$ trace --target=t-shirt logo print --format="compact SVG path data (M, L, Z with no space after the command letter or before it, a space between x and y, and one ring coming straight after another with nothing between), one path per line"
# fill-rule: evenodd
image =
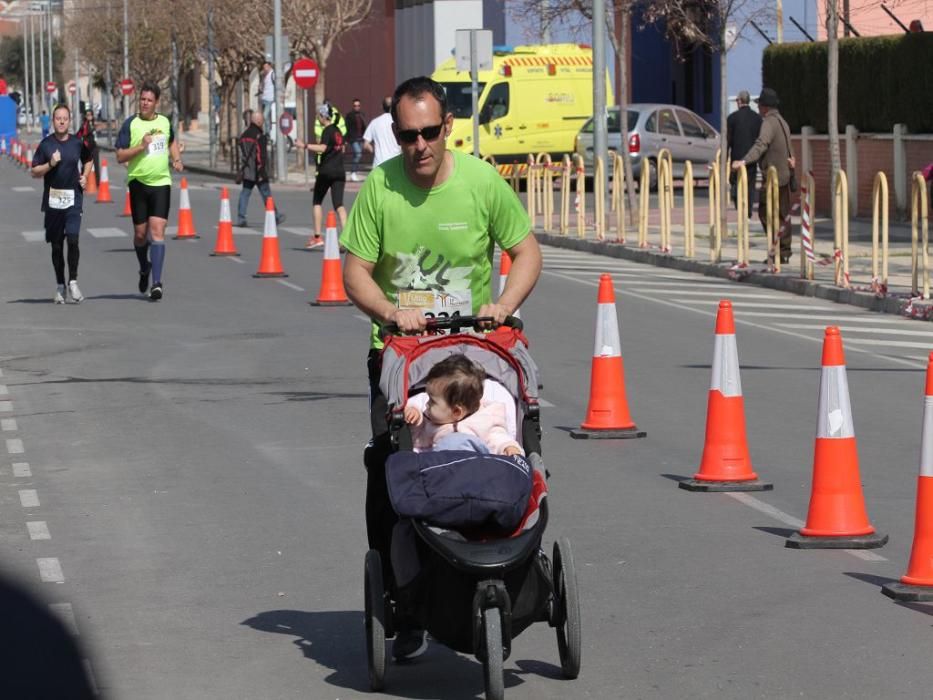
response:
M419 246L414 254L398 253L392 282L396 289L406 289L448 291L462 291L470 289L469 275L471 270L471 266L455 267L442 255L433 253L423 246Z

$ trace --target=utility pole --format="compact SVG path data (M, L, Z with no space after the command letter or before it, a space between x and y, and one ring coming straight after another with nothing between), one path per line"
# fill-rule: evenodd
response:
M34 128L39 112L39 108L43 103L42 95L44 95L45 86L43 77L43 83L38 86L38 91L33 88L33 100L31 126ZM30 46L33 84L35 85L36 81L35 60L35 29L32 16L30 16Z
M215 98L214 69L213 35L212 30L213 5L208 9L207 18L208 65L209 119L209 164L211 169L215 168L216 162Z
M275 96L274 103L276 107L273 114L273 120L283 113L284 101L284 80L282 58L282 11L281 0L274 0L274 33L273 42L275 81ZM277 182L285 182L287 178L285 140L281 134L277 132L277 124L269 124L267 133L275 133L276 173Z
M41 78L39 95L41 104L45 106L49 105L49 95L46 91L45 51L44 37L45 31L45 26L44 15L38 15L39 33L39 54L40 78ZM33 30L33 49L35 49L35 33ZM49 80L51 80L51 70L50 72Z
M31 77L30 68L34 73L34 67L31 67L29 59L28 42L29 28L28 23L31 23L31 16L21 18L21 26L23 33L24 80L24 92L22 104L24 116L31 110L34 110L34 105L30 102L34 96L34 91L31 87Z
M782 0L776 0L776 35L778 44L783 44L783 7Z
M79 56L77 46L74 51L74 74L75 92L73 98L72 115L73 131L77 132L79 125L79 121L80 103L81 95L79 79Z
M129 62L128 39L128 0L123 0L123 79L129 78ZM129 101L130 97L127 95L123 95L123 115L124 121L129 115Z
M607 117L606 102L606 23L605 0L593 0L593 84L594 156L594 188L596 188L595 178L597 174L595 168L596 159L600 158L604 166L600 185L605 194L607 180L606 176L608 151ZM602 227L597 223L597 231Z
M52 41L54 33L54 28L53 17L51 9L51 1L49 0L46 6L48 11L47 16L49 31L47 46L48 65L49 73L49 79L54 81L53 60Z

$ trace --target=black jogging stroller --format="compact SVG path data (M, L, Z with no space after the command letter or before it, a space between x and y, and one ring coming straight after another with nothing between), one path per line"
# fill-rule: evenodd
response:
M509 537L485 538L478 532L464 533L417 520L412 523L418 536L422 567L414 611L415 619L435 640L456 651L475 655L483 666L486 696L490 700L504 698L504 660L509 657L513 639L534 622L545 622L555 628L562 673L568 680L578 676L581 662L581 628L577 580L569 541L563 537L554 542L551 560L541 546L548 518L546 474L541 455L537 372L519 319L509 318L506 324L485 333L479 327L492 319L469 316L430 322L427 336L391 335L397 328L385 327L380 387L388 402L388 421L393 452L412 449L411 433L402 415L407 398L424 389L424 379L433 365L451 354L462 353L485 368L488 378L504 386L515 405L516 438L522 445L532 469L531 495L521 523ZM365 626L370 686L375 692L384 689L386 670L386 639L394 635L398 602L384 584L382 560L378 551L372 548L365 556Z

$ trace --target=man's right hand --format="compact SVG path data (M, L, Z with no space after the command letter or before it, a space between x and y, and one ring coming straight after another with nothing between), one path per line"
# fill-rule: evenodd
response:
M400 332L405 333L413 333L426 331L427 325L427 320L423 312L419 309L396 309L389 321L397 325Z
M152 135L148 133L143 136L141 143L144 149L148 149L148 148L152 141Z
M50 163L51 167L55 167L61 160L61 153L57 148L52 154L50 158Z

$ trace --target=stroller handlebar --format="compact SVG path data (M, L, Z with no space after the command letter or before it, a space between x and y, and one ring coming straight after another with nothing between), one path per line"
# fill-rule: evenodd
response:
M456 316L444 318L428 318L426 330L429 333L441 330L449 330L455 334L466 328L471 328L476 331L493 329L502 325L523 331L523 324L520 318L512 316L507 316L504 322L500 324L495 323L492 316L470 316ZM381 326L380 336L384 339L390 336L401 335L397 324L391 323Z

